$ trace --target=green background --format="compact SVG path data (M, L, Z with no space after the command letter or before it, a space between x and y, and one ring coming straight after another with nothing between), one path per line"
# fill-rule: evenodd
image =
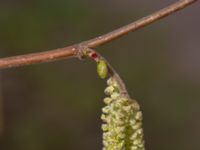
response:
M106 57L123 78L131 96L138 100L143 111L146 147L150 150L200 150L200 144L200 91L200 54L199 50L200 36L199 2L176 14L153 24L141 30L131 33L124 37L96 49ZM101 122L100 117L103 104L102 100L105 96L103 90L107 84L96 75L96 64L89 60L68 59L60 61L11 69L0 70L0 150L7 150L94 150L101 149ZM4 57L48 50L69 45L92 38L117 28L140 18L173 2L168 0L161 1L157 0L151 1L107 0L59 0L55 1L33 0L5 0L0 2L0 57Z

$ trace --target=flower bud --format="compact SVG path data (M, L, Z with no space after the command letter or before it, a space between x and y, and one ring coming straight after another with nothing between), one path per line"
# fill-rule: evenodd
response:
M108 70L107 65L105 61L101 59L101 61L100 59L98 63L97 61L97 72L101 79L102 77L102 79L106 78L107 74L108 74Z

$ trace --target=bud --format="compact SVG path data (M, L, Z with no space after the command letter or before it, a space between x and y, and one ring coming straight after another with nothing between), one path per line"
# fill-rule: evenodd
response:
M97 72L101 79L102 78L103 79L107 77L108 71L107 65L105 61L101 59L97 62Z

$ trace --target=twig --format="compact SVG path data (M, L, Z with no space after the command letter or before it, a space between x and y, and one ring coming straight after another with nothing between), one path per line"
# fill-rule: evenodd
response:
M1 58L0 61L0 69L7 68L15 67L24 65L28 65L38 63L40 63L52 61L70 57L80 57L80 50L83 50L79 47L97 48L96 47L107 43L113 40L123 36L132 31L138 30L139 29L156 21L173 13L179 10L184 8L189 5L197 1L198 0L179 0L179 1L171 5L152 14L139 20L127 25L120 28L104 35L95 38L90 40L86 41L67 47L53 50L44 52L29 54L22 55L5 58Z

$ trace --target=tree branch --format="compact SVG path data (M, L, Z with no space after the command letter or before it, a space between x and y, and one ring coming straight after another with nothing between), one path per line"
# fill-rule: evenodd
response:
M15 67L24 65L28 65L38 63L48 62L50 61L59 60L64 58L75 57L80 57L83 55L79 52L81 52L83 47L94 48L101 45L105 44L111 41L129 33L129 32L137 30L156 21L173 13L179 10L184 8L189 5L197 1L198 0L179 0L179 1L165 8L158 11L139 20L122 27L118 29L101 36L95 38L90 40L86 41L70 46L44 52L29 54L22 55L5 58L1 58L0 61L0 69L7 68Z

